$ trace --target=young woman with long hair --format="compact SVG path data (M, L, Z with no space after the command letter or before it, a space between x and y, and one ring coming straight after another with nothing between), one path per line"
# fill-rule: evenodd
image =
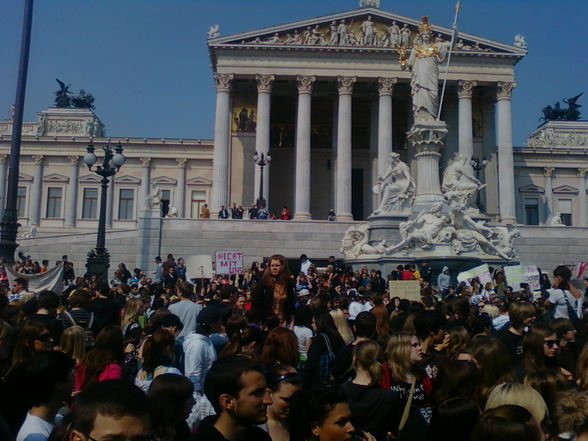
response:
M91 351L87 352L76 370L74 374L74 391L82 390L93 383L113 379L122 379L122 364L124 357L123 335L120 327L116 325L106 325L99 333L96 339L94 347Z
M523 347L523 341L525 333L529 331L535 320L536 316L536 310L533 304L526 301L515 301L510 303L508 311L510 320L510 325L502 328L497 335L504 344L512 361L512 367L518 367L522 361Z
M291 400L293 395L302 389L302 378L294 367L285 365L277 365L268 370L266 377L272 400L272 404L268 406L267 414L268 418L266 425L268 434L270 435L273 441L288 441L290 436L288 423L291 412Z
M277 316L282 324L290 325L293 320L296 297L295 283L290 277L287 261L283 255L274 255L269 258L269 263L265 269L263 275L252 291L252 299L251 318L259 323L264 323L271 316Z
M523 343L523 360L521 368L518 372L520 380L526 375L548 368L558 370L565 376L571 379L571 373L557 366L557 353L559 349L556 333L550 327L543 325L536 325L530 333L526 334Z
M159 376L168 373L181 375L181 372L176 368L172 366L173 361L175 340L174 335L170 332L164 329L157 329L149 336L145 340L143 347L143 363L135 379L135 384L143 390L147 391L153 380Z
M260 358L261 363L266 368L270 368L275 365L286 365L296 367L299 361L298 341L294 332L286 328L279 327L271 330L267 336L263 345Z
M330 314L333 318L335 324L345 344L348 345L352 343L354 338L353 333L348 323L343 310L338 307L331 309Z
M483 401L495 385L509 381L514 381L514 376L511 361L504 345L500 340L494 337L477 337L472 340L470 347L471 357L479 368L481 377L480 383L480 393Z
M186 377L180 374L169 373L165 373L154 379L149 388L147 395L150 407L150 419L152 431L155 441L186 441L190 436L190 430L186 421L189 416L195 402L193 394L194 392L194 387L191 381Z
M355 427L370 433L378 440L386 440L388 432L396 432L397 415L401 412L401 404L397 394L390 390L381 387L380 383L383 372L383 368L379 360L380 349L378 344L371 340L364 340L356 344L353 349L353 359L352 364L356 374L352 381L344 383L342 387L349 400L352 416L352 422Z
M456 359L462 353L466 352L470 344L471 339L469 334L466 328L462 326L453 327L448 330L449 339L449 343L447 347L445 352L446 356L450 359Z
M403 430L404 435L411 439L420 439L426 436L426 431L430 422L429 417L431 413L430 404L430 395L432 391L432 386L429 377L417 367L417 363L421 361L423 356L420 340L416 335L403 332L391 334L386 349L385 360L382 364L384 372L380 383L385 389L390 389L398 394L403 408L411 400L411 409L418 409L418 412L411 412Z
M60 350L71 357L77 364L81 362L85 354L86 344L85 346L86 338L86 331L80 326L71 326L62 333L60 341Z
M313 317L312 324L315 335L308 351L307 361L304 367L303 374L304 384L305 388L320 386L322 382L329 379L331 374L330 370L334 356L345 344L339 333L332 317L326 309L317 309Z
M143 302L141 299L137 299L129 298L126 302L121 322L121 326L124 337L128 337L133 330L137 328L141 328L139 321L139 317L143 315Z
M19 330L18 335L13 352L12 363L13 366L29 360L35 355L41 352L52 350L53 348L54 341L48 329L45 325L33 320L30 320L25 322L21 329Z

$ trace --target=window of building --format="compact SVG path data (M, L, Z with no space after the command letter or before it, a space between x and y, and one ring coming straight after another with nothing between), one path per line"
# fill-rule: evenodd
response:
M19 186L17 192L17 217L20 218L24 218L26 215L26 204L27 188L23 186Z
M133 219L134 207L134 189L121 189L119 195L119 201L118 220L126 220Z
M561 217L562 223L567 226L572 226L572 199L558 199L558 211Z
M525 198L524 201L525 220L525 224L530 225L539 225L539 202L538 198Z
M96 219L98 216L98 196L99 192L98 188L85 188L83 192L82 218L83 219Z
M206 204L206 191L202 190L193 190L191 193L191 218L199 218L201 210L202 205Z
M47 203L46 218L61 218L62 195L63 189L60 187L49 187L48 190Z
M162 216L165 217L168 215L171 201L171 190L167 189L162 189L161 192L161 204Z

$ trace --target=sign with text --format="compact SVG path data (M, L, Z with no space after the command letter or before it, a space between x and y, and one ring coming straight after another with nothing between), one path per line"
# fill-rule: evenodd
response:
M527 283L532 291L536 291L540 290L540 274L536 265L516 265L514 266L508 266L504 267L504 271L507 282L513 289L515 291L520 291L520 283Z
M216 252L216 274L227 274L231 275L236 274L243 274L243 253L241 252L221 251L223 252Z
M469 284L469 280L474 278L478 278L482 286L489 282L492 282L492 278L488 264L484 264L479 266L463 272L459 273L457 277L458 282L464 281Z
M419 282L416 280L403 281L393 280L389 282L389 288L390 298L397 297L408 300L420 302L421 300L420 292L421 288Z

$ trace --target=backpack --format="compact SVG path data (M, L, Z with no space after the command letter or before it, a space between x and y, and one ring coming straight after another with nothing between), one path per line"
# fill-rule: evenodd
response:
M94 314L92 311L90 314L90 319L85 328L84 326L85 338L85 343L86 347L93 347L95 339L92 327L94 319ZM68 311L64 310L64 314L67 316L71 323L75 326L79 326L73 317Z

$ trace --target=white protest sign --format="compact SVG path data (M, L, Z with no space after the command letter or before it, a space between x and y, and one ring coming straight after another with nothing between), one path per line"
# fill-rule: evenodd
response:
M540 291L540 274L537 266L533 265L524 265L524 276L525 282L529 284L530 289L533 291Z
M508 285L512 287L515 292L520 290L520 284L525 283L523 267L520 265L515 265L511 266L504 266L504 274L506 278Z
M489 282L492 282L492 278L488 264L484 264L479 266L463 272L459 273L457 277L458 282L466 281L469 285L469 280L474 278L478 278L482 286Z
M194 255L190 256L187 256L184 258L186 267L186 274L188 280L195 279L200 279L207 278L209 279L213 277L212 262L212 257L209 255Z
M396 297L413 301L421 301L420 290L420 286L419 282L415 280L405 281L393 281L389 281L389 289L390 297Z
M243 252L221 251L223 252L216 252L216 274L227 274L231 275L236 274L243 274Z

